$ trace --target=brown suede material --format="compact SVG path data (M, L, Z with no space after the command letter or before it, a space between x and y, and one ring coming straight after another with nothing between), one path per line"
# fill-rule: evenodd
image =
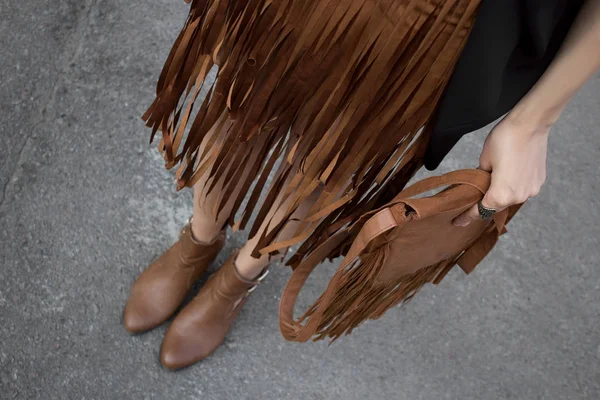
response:
M278 0L204 0L191 2L189 15L169 54L159 79L155 99L143 117L165 158L167 168L175 168L178 188L199 185L208 191L215 190L215 182L222 182L214 210L218 213L231 205L229 224L243 230L248 225L250 237L258 237L252 255L286 253L291 246L302 243L289 263L295 266L322 244L335 228L354 223L364 214L391 200L411 178L422 164L436 108L473 25L480 0L338 0L334 1ZM295 235L284 240L281 231L292 221L298 218L297 209L308 202L311 208L301 220ZM350 248L351 239L340 244L340 250Z
M302 342L311 339L317 340L329 337L334 340L354 329L368 319L379 319L389 308L410 301L426 283L438 284L456 263L469 274L493 248L501 235L506 232L506 225L519 209L520 204L498 212L489 219L472 221L466 228L452 225L453 218L479 202L490 187L491 177L489 173L478 169L450 171L445 175L426 178L401 191L393 200L379 209L363 215L357 223L344 228L329 237L313 252L307 255L294 271L284 291L280 305L280 329L285 339ZM311 273L321 260L330 254L348 238L354 238L353 243L324 292L302 317L294 320L293 313L299 293ZM426 195L433 191L438 193Z
M258 281L249 281L240 276L234 264L235 253L223 265L219 270L212 275L196 296L176 317L165 335L161 350L161 361L163 365L171 369L179 369L193 364L207 357L215 351L222 342L247 299L249 290L260 282Z
M124 312L124 326L130 333L137 333L149 330L161 324L169 318L176 310L193 284L203 275L222 248L226 235L223 231L212 243L206 244L198 242L192 237L191 227L188 223L182 230L178 241L149 266L139 277L134 284Z

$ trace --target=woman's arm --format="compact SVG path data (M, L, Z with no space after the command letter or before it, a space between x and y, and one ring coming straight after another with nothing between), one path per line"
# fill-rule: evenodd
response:
M491 172L491 185L482 202L485 207L495 208L498 212L511 205L521 203L538 193L546 178L546 162L548 135L552 126L559 118L569 100L600 67L600 0L588 0L583 6L558 54L536 84L492 130L485 141L480 158L480 168ZM454 225L465 226L473 220L479 218L477 204L454 220Z

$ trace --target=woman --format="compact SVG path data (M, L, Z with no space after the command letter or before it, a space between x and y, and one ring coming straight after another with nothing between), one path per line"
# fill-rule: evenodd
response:
M250 240L211 276L194 299L177 314L166 334L161 349L161 362L170 369L182 368L204 359L220 345L247 298L265 276L273 257L297 242L303 244L289 262L295 265L331 232L392 198L423 164L433 169L461 136L488 123L509 111L488 135L478 165L492 174L492 183L483 200L484 208L500 210L536 195L544 182L548 133L571 97L600 66L600 2L533 1L423 0L343 0L339 1L263 0L193 0L188 21L177 40L159 80L156 99L144 117L154 134L160 131L162 150L169 168L177 166L178 187L194 187L194 211L190 223L183 228L180 239L136 280L125 310L125 329L136 334L156 327L173 315L194 282L203 275L223 246L227 224L244 230L255 208L259 212L250 230ZM455 225L464 226L481 215L477 205L455 219ZM217 79L204 98L199 95L212 65L218 66ZM260 198L263 187L267 186L266 197ZM233 219L241 208L241 220Z

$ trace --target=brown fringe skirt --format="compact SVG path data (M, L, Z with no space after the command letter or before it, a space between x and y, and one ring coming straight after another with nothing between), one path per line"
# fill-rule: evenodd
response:
M177 167L178 188L192 186L201 179L210 191L218 177L223 184L214 212L218 213L229 202L234 202L229 223L237 228L245 228L254 210L258 212L249 234L254 236L263 224L269 225L262 233L254 254L275 254L298 242L303 244L289 262L293 266L336 230L358 219L360 215L382 205L398 193L420 167L427 142L428 125L473 23L479 0L193 0L188 18L171 51L158 82L156 98L143 118L152 130L152 138L160 131L160 145L168 168ZM311 206L292 239L278 241L278 235L296 211L310 196ZM329 257L341 255L348 247L349 241L341 244ZM207 76L213 67L217 68L216 79L211 83ZM208 80L208 93L203 99L198 95ZM242 214L238 222L233 219L239 210ZM280 218L272 220L275 207ZM267 197L258 201L264 189Z

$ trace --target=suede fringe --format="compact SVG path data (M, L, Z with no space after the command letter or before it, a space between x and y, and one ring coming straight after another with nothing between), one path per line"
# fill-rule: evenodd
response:
M215 214L234 196L234 209L229 223L244 230L255 210L258 214L250 230L251 237L268 218L276 198L287 200L282 220L268 220L269 228L261 236L254 254L276 254L299 242L303 244L289 262L292 268L331 234L394 197L421 166L427 140L427 127L473 23L479 0L192 0L189 16L171 51L160 76L155 99L143 117L152 132L151 141L158 132L167 168L177 167L178 188L194 185L203 176L227 178ZM365 258L344 274L346 282L339 292L340 301L323 326L322 333L336 336L364 319L379 316L385 308L411 296L422 284L435 278L437 267L391 285L363 292L383 256L378 254ZM292 239L277 241L277 236L297 208L317 189L323 189ZM218 73L205 98L199 96L214 65ZM342 255L351 242L351 237L328 257ZM350 325L336 325L338 311L347 315ZM212 138L208 131L223 126L228 118L232 123ZM266 199L259 204L259 194L266 189ZM236 222L233 217L239 210L242 218ZM205 138L210 141L202 150L200 145ZM242 190L234 195L236 187L241 184ZM245 196L250 200L242 206Z
M313 340L317 341L329 338L333 342L343 335L352 333L353 330L368 319L379 319L389 308L409 302L426 283L439 283L456 263L456 259L444 261L424 268L393 281L378 282L376 278L386 260L391 241L374 251L357 257L346 269L338 269L337 273L339 280L334 292L333 299L322 315ZM303 323L312 316L321 303L322 296L296 322Z

